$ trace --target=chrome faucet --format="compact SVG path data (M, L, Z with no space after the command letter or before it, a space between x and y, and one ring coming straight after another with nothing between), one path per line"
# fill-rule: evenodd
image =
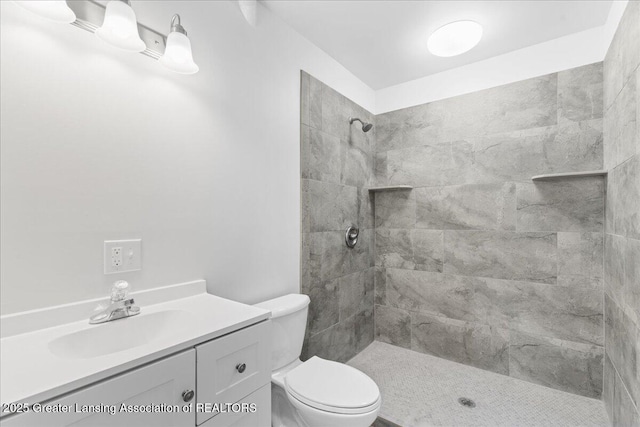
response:
M91 324L98 324L136 315L140 313L140 307L136 306L133 298L128 298L129 284L125 281L120 280L115 282L112 287L110 305L96 314L90 317L89 322Z

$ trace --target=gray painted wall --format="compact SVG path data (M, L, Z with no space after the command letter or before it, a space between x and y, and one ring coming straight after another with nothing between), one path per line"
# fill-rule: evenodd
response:
M301 73L301 163L302 213L301 292L310 296L311 300L303 356L304 360L314 355L343 362L351 358L373 341L373 300L374 294L373 221L372 207L367 190L373 175L373 150L375 130L365 134L358 124L349 125L348 117L358 117L369 122L373 122L373 115L337 92L306 73ZM346 227L352 224L360 227L360 238L355 248L348 249L343 241Z
M604 163L608 170L604 256L605 262L605 352L604 391L603 396L608 413L615 426L640 426L640 414L638 410L640 403L640 125L640 68L640 2L630 1L604 61Z
M597 398L601 397L603 368L603 268L604 178L596 177L533 183L531 177L538 174L602 169L603 87L602 62L591 65L376 116L377 136L374 170L378 184L410 184L414 190L375 194L375 337L379 340L569 392Z

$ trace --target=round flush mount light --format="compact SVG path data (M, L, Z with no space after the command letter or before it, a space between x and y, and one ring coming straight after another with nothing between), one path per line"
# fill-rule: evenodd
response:
M28 1L15 1L15 3L27 10L39 15L52 21L62 23L73 23L76 19L76 15L69 7L65 1L59 0L48 0L44 1L36 0L32 0Z
M481 25L476 22L475 21L458 21L447 24L434 31L428 39L427 46L430 52L434 55L442 57L450 57L462 54L470 50L478 44L482 36L483 30Z

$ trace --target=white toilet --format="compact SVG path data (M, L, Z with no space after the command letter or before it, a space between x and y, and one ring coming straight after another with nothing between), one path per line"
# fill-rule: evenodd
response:
M381 405L380 392L375 382L361 371L341 363L325 360L315 356L304 362L299 359L305 334L309 299L307 295L291 294L256 304L256 306L272 311L273 337L272 354L272 427L292 427L296 426L317 427L368 427L375 421Z

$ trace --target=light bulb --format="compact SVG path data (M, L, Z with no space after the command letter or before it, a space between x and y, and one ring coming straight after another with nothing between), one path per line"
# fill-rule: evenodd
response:
M32 12L40 16L59 23L73 23L76 19L76 14L72 11L64 0L50 0L46 1L34 0L29 0L27 1L15 1L15 3L23 8Z
M107 5L102 26L96 30L96 36L107 43L115 47L126 51L135 52L141 52L145 50L146 46L139 36L137 22L135 13L128 3L120 0L111 0Z
M199 68L193 60L190 40L188 38L184 29L180 24L180 17L176 14L172 20L172 24L171 31L167 39L165 51L163 55L159 60L162 65L175 72L185 74L193 74L198 72Z

